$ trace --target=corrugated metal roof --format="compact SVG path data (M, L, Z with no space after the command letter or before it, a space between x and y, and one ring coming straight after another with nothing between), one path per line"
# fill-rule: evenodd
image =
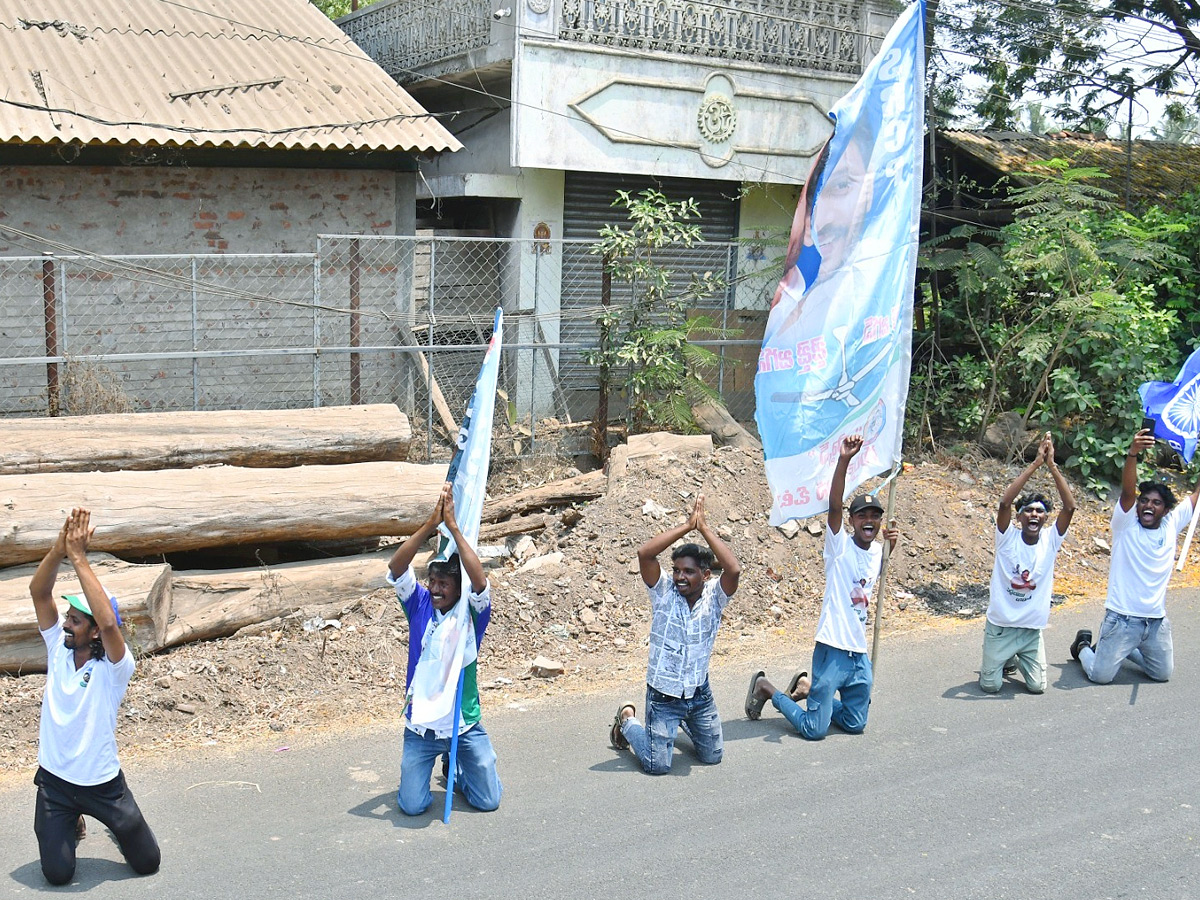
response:
M1099 185L1119 195L1124 193L1127 167L1130 171L1130 193L1139 206L1174 203L1179 196L1200 184L1200 146L1172 142L1134 139L1131 158L1126 142L1075 134L1037 135L1008 132L982 132L948 131L943 133L948 141L1003 173L1010 174L1020 183L1029 183L1040 168L1033 163L1058 158L1070 159L1076 166L1093 166L1111 176Z
M0 0L0 143L61 143L324 150L435 151L459 149L460 143L307 0Z

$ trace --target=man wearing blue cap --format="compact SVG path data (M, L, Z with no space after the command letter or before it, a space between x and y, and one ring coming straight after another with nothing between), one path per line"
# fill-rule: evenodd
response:
M111 831L130 866L140 874L153 874L159 867L161 850L125 782L118 759L115 736L116 715L135 667L121 632L116 600L104 590L87 560L87 548L92 535L88 510L74 509L29 584L39 628L48 650L46 686L43 693L39 740L39 767L34 780L38 787L34 824L44 876L52 885L68 884L75 872L77 841L83 837L83 814L98 819ZM62 559L70 560L83 592L65 596L70 606L61 620L52 594Z
M881 536L894 551L899 535L894 527L882 528L884 508L875 494L859 495L850 504L848 518L844 514L844 492L850 461L863 447L863 437L856 435L844 438L830 486L824 553L826 588L815 637L811 680L805 672L796 674L786 692L778 690L761 670L752 675L744 707L748 719L757 720L767 701L771 701L803 738L816 741L825 737L831 722L848 733L861 733L866 727L873 678L866 638L867 609L882 567L882 544L876 539Z

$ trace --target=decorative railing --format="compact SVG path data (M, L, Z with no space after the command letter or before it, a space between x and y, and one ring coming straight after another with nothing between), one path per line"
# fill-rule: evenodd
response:
M567 40L650 51L685 54L755 63L854 74L861 73L864 23L861 3L848 0L760 0L738 3L697 0L563 0L559 37Z
M377 4L339 23L344 32L390 75L402 83L420 76L416 69L488 46L494 4L488 0L395 0L395 2Z

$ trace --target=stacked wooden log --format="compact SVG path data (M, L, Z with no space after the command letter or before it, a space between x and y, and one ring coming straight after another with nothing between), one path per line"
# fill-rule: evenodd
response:
M446 473L446 464L419 465L405 462L411 434L407 418L393 405L280 411L178 413L0 420L0 672L43 671L46 657L28 594L29 581L72 507L89 508L95 528L89 556L104 585L118 598L130 643L139 654L219 636L308 607L327 607L384 587L389 549L353 556L248 568L173 571L164 556L184 551L256 548L284 542L341 540L410 535L430 515ZM543 511L601 497L631 458L666 452L712 452L709 436L641 435L617 450L611 473L591 472L486 502L480 539L486 543L545 528L550 519ZM55 590L58 595L81 590L68 563L63 563Z
M190 573L172 572L169 564L135 565L117 558L140 559L188 550L256 546L288 541L327 540L409 534L428 516L444 477L445 466L404 463L412 435L408 420L394 405L384 405L277 411L198 412L0 420L0 601L0 672L44 670L45 648L37 632L27 585L37 562L51 546L68 511L75 506L90 508L96 529L90 555L105 586L118 597L130 640L139 652L150 652L189 640L231 634L243 625L320 600L383 586L386 560L357 558L314 564ZM62 566L56 594L80 590L68 563Z

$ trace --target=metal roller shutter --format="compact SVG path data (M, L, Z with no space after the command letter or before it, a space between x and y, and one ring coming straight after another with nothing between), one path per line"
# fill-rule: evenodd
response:
M694 273L713 272L733 283L736 256L729 244L737 234L740 185L736 182L708 181L601 173L567 172L565 177L563 237L568 240L576 239L587 243L565 244L563 256L561 340L593 346L599 339L593 311L601 305L601 259L588 252L604 224L620 225L624 220L623 211L611 205L619 189L634 193L654 187L675 202L694 198L702 215L699 221L704 243L691 249L663 250L658 258L677 273L674 283L682 291ZM592 392L596 387L595 369L587 365L580 355L564 351L560 360L560 375L566 392ZM625 285L613 284L611 302L615 305L630 302ZM720 309L725 299L720 293L700 305Z

